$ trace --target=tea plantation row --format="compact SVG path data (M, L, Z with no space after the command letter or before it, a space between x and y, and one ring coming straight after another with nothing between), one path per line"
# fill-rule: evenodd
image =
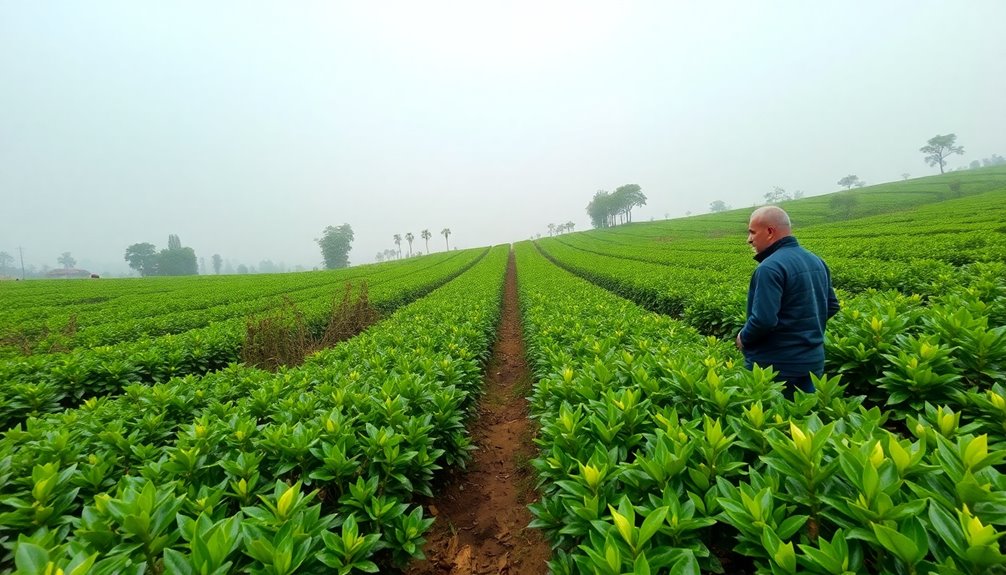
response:
M49 282L4 283L0 288L8 304L0 313L0 342L6 342L3 355L16 356L28 352L35 354L111 345L147 337L180 333L230 319L241 318L275 308L279 302L323 304L338 296L339 288L347 283L376 285L387 282L396 282L413 274L434 273L436 269L454 269L469 262L483 250L464 250L386 264L366 265L334 271L254 276L198 277L55 282L60 289L53 291Z
M16 567L22 573L227 573L314 573L371 571L421 554L422 536L431 522L413 502L415 494L429 494L433 473L442 467L464 465L471 447L464 424L481 387L482 371L498 321L506 247L494 248L461 276L417 302L405 306L359 336L313 356L304 366L272 373L236 366L201 377L178 378L152 386L130 385L122 397L92 397L81 406L9 431L0 440L0 538L12 552L0 560L0 570Z
M1003 573L1000 537L1006 533L1006 479L1002 472L1006 449L1006 390L1001 383L1002 358L978 365L961 348L965 341L1002 340L1004 328L990 325L988 309L1002 309L1005 285L964 287L925 308L919 298L869 293L846 300L843 315L833 319L829 371L847 372L817 381L818 393L786 401L770 371L742 369L739 354L728 342L702 336L685 323L644 310L553 266L528 242L517 246L525 330L536 379L531 409L541 425L539 458L534 461L543 499L532 506L535 526L545 530L557 548L550 566L554 573L669 573L729 572L850 574L855 573ZM910 307L907 335L881 328ZM850 354L869 349L863 361L843 362L838 346ZM870 398L852 392L873 389Z
M57 412L86 398L116 393L129 384L167 381L173 377L204 374L238 361L245 336L245 316L236 316L231 319L179 334L138 340L113 346L79 349L67 354L44 354L0 360L0 428L5 429L29 416ZM461 252L455 257L442 259L433 265L420 263L419 258L373 276L360 276L356 282L368 280L370 303L385 313L418 298L462 273L485 255L485 248ZM334 283L321 290L313 298L297 302L298 308L312 329L323 329L343 289L342 283ZM271 305L276 307L280 303L274 300Z

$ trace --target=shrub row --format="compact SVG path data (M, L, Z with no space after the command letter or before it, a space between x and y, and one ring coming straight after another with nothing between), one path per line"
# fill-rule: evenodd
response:
M180 334L147 339L114 346L77 350L67 354L31 356L0 362L0 429L4 429L33 415L56 412L88 398L116 393L130 384L162 382L174 377L206 374L239 360L245 333L245 318L234 319ZM465 251L463 256L444 261L439 265L410 271L378 283L369 290L370 301L379 311L388 312L418 298L458 276L484 256L486 249ZM333 305L342 296L343 284L329 287L329 294L299 304L308 325L319 330L324 329Z
M212 573L365 573L421 554L422 536L431 522L412 501L415 494L429 494L433 472L445 465L464 465L471 447L464 423L480 391L482 372L498 321L506 248L499 246L459 278L418 301L403 307L359 336L314 356L302 366L273 374L235 366L200 379L183 378L152 386L130 386L122 398L92 398L78 409L44 419L33 419L0 438L0 540L9 536L11 551L0 563L24 573Z
M1006 483L1001 423L997 442L978 418L929 404L912 415L911 426L895 422L892 410L865 406L866 397L849 394L845 376L827 376L817 382L818 393L785 400L770 370L745 370L729 343L703 337L682 322L648 312L551 265L528 242L517 246L524 329L536 381L531 403L533 415L540 422L540 456L533 461L543 498L531 507L535 526L544 530L557 550L550 565L553 573L731 572L845 574L998 573L1006 563L1000 538L1006 533ZM1006 406L1003 386L965 392L992 405Z
M6 355L20 355L26 352L46 353L117 344L148 336L175 334L235 318L241 318L274 308L281 299L296 302L304 302L332 297L333 287L349 282L367 281L370 285L391 281L457 260L468 260L474 252L454 252L386 264L361 266L340 270L299 274L279 274L256 276L165 278L149 278L142 280L111 280L101 285L108 286L109 295L94 298L87 304L59 305L69 294L60 292L49 295L53 305L47 306L44 301L28 304L12 301L7 313L0 315L0 342L7 342ZM70 293L79 289L90 293L88 282L61 282ZM43 287L41 282L26 282L30 288Z

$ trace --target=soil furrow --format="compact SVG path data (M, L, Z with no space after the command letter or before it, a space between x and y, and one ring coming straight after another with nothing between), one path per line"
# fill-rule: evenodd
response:
M546 574L550 548L539 531L526 527L532 518L526 507L535 497L532 470L528 463L534 456L534 424L528 417L527 396L532 377L526 362L517 295L515 258L511 252L506 274L502 316L492 356L486 370L486 392L479 404L478 420L472 424L473 440L478 449L467 469L452 476L428 505L429 512L437 518L427 537L426 560L413 562L406 572L410 575L525 574Z

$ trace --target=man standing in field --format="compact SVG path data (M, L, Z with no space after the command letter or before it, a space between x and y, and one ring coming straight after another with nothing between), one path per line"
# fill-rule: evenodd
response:
M765 206L754 211L750 217L747 242L756 252L754 258L758 263L750 282L747 300L747 321L736 337L736 346L743 352L748 368L756 364L775 369L786 384L785 395L792 398L795 388L812 393L814 389L810 374L822 376L824 365L824 333L827 320L838 312L839 304L831 283L830 272L821 258L801 247L792 235L790 219L785 211L775 206Z

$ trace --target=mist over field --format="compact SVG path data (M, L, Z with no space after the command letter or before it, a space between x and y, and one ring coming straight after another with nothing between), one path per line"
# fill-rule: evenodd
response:
M173 233L206 264L219 253L232 271L267 261L286 270L322 267L317 239L326 227L350 223L356 235L348 258L352 264L374 262L376 253L395 248L393 234L415 234L412 250L427 251L420 231L430 229L429 250L445 250L444 228L450 228L449 246L463 248L521 240L546 231L549 223L574 222L576 231L591 228L585 207L595 192L638 183L648 202L632 213L636 222L706 212L717 199L736 208L753 206L776 186L810 196L838 191L838 180L852 173L869 184L939 173L918 151L933 135L954 133L965 153L949 158L948 171L1006 152L1006 112L1003 108L1006 2L990 0L971 2L724 3L440 2L345 3L341 2L0 2L0 249L37 269L62 267L56 258L71 251L78 267L115 275L132 273L122 257L128 245L147 242L164 249Z

